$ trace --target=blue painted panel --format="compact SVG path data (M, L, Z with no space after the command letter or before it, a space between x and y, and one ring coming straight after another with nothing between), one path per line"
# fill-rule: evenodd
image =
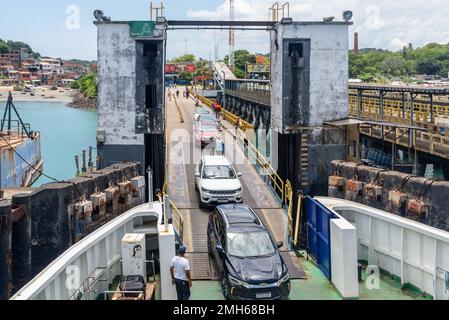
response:
M319 267L326 276L327 278L331 279L331 269L330 246L330 220L337 217L328 209L316 200L307 195L306 200L307 226L308 252L316 260Z
M26 139L22 142L13 146L16 152L7 146L1 148L0 153L1 187L6 188L14 188L21 187L26 174L30 170L30 166L24 161L21 158L25 159L29 164L35 165L41 159L40 148L40 135L35 139ZM21 156L20 158L17 154Z

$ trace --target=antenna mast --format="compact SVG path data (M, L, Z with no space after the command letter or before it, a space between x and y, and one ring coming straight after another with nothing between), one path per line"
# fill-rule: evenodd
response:
M229 30L229 62L228 62L230 70L234 70L235 64L234 49L234 43L235 45L234 38L234 30L232 26L231 26ZM230 0L230 21L234 21L235 20L234 1L235 0Z

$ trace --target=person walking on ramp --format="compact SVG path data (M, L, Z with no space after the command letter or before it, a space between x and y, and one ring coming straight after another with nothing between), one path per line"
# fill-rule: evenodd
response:
M171 276L172 280L172 284L176 286L177 298L179 300L189 300L191 293L190 289L192 286L189 261L185 258L186 246L181 245L178 250L178 255L173 258L171 262L170 271Z

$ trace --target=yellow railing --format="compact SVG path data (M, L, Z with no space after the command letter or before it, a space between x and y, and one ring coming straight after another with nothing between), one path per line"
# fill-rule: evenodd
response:
M430 102L422 99L416 99L413 103L413 125L422 128L422 130L415 130L412 135L413 141L413 147L417 150L445 158L449 158L449 130L447 130L445 125L439 124L436 119L449 121L449 106L440 104L435 100L432 113ZM410 125L410 102L407 98L403 108L401 99L384 98L383 103L383 121L405 125ZM362 96L362 103L361 110L358 110L358 96L351 95L349 98L349 113L353 116L358 116L360 111L360 118L378 121L382 119L380 108L380 98L369 96ZM390 132L386 136L382 137L380 126L373 126L373 128L361 127L360 130L363 134L379 138L383 138L388 141L396 143L400 145L408 147L410 142L410 137L406 129L398 129L393 126L384 126L384 132ZM396 142L394 137L401 137Z
M259 151L244 133L242 130L255 128L251 124L241 119L239 129L235 132L237 141L244 145L250 151L254 154L257 163L256 164L262 168L267 174L271 182L271 185L280 198L283 204L284 198L284 183L277 173L273 168L269 162ZM238 118L237 116L226 110L222 109L225 120L229 121L230 123L235 124ZM196 97L203 103L210 108L213 102L210 100L196 93Z
M176 222L178 229L179 236L181 240L182 243L184 241L183 240L184 220L182 214L173 201L170 198L169 202L171 206L172 218L172 223L175 227L175 222ZM163 199L162 194L159 194L158 197L159 202L163 204ZM164 193L163 193L163 195L168 195ZM165 182L164 185L165 187Z
M420 124L425 125L434 123L436 117L449 118L449 106L435 103L433 106L433 111L432 113L430 102L418 100L413 102L413 120L414 124ZM404 124L410 124L410 102L407 98L404 102L404 108L402 105L402 100L394 99L384 98L383 102L384 120L390 122ZM375 120L380 120L382 117L380 109L380 99L376 97L366 96L362 96L362 104L360 112L360 117ZM358 97L353 95L349 96L349 111L352 116L358 116Z
M264 170L265 175L270 179L267 183L271 185L280 198L282 203L284 202L284 182L277 173L268 161L247 137L241 129L235 131L235 135L237 142L241 144L245 152L246 149L248 153L252 152L255 158L256 163L255 164Z
M183 217L181 213L172 200L170 198L170 203L172 207L172 223L173 225L175 221L176 222L178 226L179 238L180 236L181 244L183 241L183 235L184 225L184 221Z
M235 125L239 117L228 111L223 108L222 108L221 112L223 116L224 119L228 121L232 124ZM195 96L208 107L211 108L213 101L210 100L196 93ZM242 119L240 119L240 123L239 128L242 129L253 129L254 127L253 125L249 123Z
M292 217L293 209L293 189L291 184L289 180L287 180L285 184L285 203L287 207L288 221L288 234L290 239L292 238L293 234L293 215Z
M164 135L165 141L165 162L164 166L165 170L164 175L164 182L161 195L158 195L159 201L161 202L163 201L162 196L163 195L168 195L168 187L167 183L168 179L168 145L169 143L166 116L164 120L165 124L165 131ZM172 208L172 224L177 223L179 236L183 243L183 237L184 221L183 217L181 213L173 201L170 198L170 204Z

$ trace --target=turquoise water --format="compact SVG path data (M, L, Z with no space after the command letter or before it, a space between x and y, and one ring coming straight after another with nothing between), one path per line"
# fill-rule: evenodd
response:
M40 131L41 135L41 154L44 161L44 173L59 180L66 180L74 177L76 173L76 168L74 159L75 155L80 155L80 162L82 150L86 150L86 158L89 146L96 147L97 113L94 111L82 110L66 107L64 103L50 102L13 102L24 122L30 123L32 131ZM46 177L41 176L32 187L36 187L52 181ZM93 160L95 165L96 150L94 150ZM1 103L1 109L2 111L6 103Z

